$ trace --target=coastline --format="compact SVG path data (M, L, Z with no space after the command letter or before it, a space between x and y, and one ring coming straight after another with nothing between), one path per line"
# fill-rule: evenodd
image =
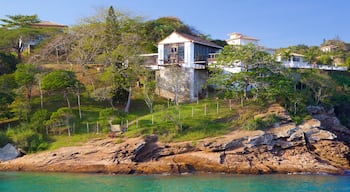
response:
M91 173L122 174L173 174L196 173L219 173L242 174L297 174L302 173L344 175L350 170L350 131L331 116L315 116L319 119L313 118L300 125L293 124L286 116L285 121L267 130L256 130L252 131L236 130L228 134L214 138L208 138L194 142L163 143L159 141L156 135L126 139L123 143L116 142L115 138L104 138L92 140L81 146L64 147L53 151L47 151L28 155L9 161L0 162L0 171L27 171L50 172Z

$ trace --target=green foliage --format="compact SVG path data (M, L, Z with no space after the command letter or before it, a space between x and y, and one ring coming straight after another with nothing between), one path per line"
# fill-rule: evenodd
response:
M0 148L7 144L7 143L11 143L12 142L10 138L7 136L5 132L1 131L0 132Z
M145 23L144 26L143 35L146 40L147 51L150 52L157 52L157 47L155 46L156 44L174 31L191 35L199 35L199 32L191 27L185 24L180 20L178 18L172 17L162 17L155 20L151 20Z
M16 70L16 65L18 62L14 55L10 54L8 54L0 52L0 76L4 74L8 74L11 73ZM0 32L1 34L1 30Z
M262 130L266 128L266 122L264 121L260 118L255 118L257 119L252 119L248 120L245 124L244 123L242 128L245 130Z
M30 127L37 132L43 134L45 134L45 121L47 121L49 117L49 114L47 110L43 109L42 109L35 112L30 119Z
M37 133L33 130L26 127L29 125L21 123L18 127L12 129L8 129L7 132L7 136L13 141L16 146L23 149L28 152L35 152L39 150L44 150L48 146L46 138L41 134Z
M2 21L3 22L2 27L8 28L19 27L27 27L34 23L36 23L40 22L40 20L37 15L7 15L8 19L0 19L0 21Z
M56 70L54 71L49 73L43 77L42 82L42 89L50 91L51 90L60 90L69 88L74 86L77 80L75 76L75 73L71 71L60 70Z
M99 124L102 130L102 132L108 132L109 130L109 122L113 117L115 115L115 111L111 108L105 108L107 109L103 109L99 111Z
M5 118L9 119L10 118L13 116L9 108L9 104L13 102L14 100L14 96L8 93L6 93L0 92L0 119Z
M64 107L60 108L55 112L52 113L49 120L45 122L45 126L50 126L53 130L51 131L58 132L59 135L60 134L67 129L68 129L68 135L70 135L70 121L75 117L71 109L67 107Z
M273 57L267 53L259 50L258 47L252 44L247 44L249 45L241 46L231 45L225 46L218 56L218 63L212 68L210 68L211 72L211 78L209 83L213 83L219 87L224 88L226 92L235 92L230 94L241 99L243 105L243 101L253 97L256 99L262 99L266 93L269 93L269 89L275 85L274 82L279 71ZM238 73L223 73L221 67L234 67L238 62L242 67L242 71Z
M257 118L250 119L245 123L243 124L242 128L245 130L263 130L267 128L271 127L276 123L280 121L280 117L279 117L275 114L268 114L264 119L260 118L261 117Z
M23 87L24 88L26 92L26 97L29 104L30 102L30 101L32 94L32 89L34 85L36 82L35 75L36 75L38 71L36 67L32 64L18 64L15 73L15 79L18 85Z
M322 55L318 58L318 60L319 64L328 65L332 65L333 61L332 57L330 55L324 54Z

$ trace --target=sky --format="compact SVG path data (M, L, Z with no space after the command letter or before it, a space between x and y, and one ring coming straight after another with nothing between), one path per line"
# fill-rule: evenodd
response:
M228 39L228 34L235 32L260 39L259 44L271 48L287 47L293 45L303 44L310 46L314 45L319 46L324 40L338 38L346 42L350 42L350 0L0 0L1 4L0 11L0 18L6 18L6 15L28 15L37 14L42 21L50 21L71 26L79 23L79 19L95 15L99 8L107 8L112 5L116 9L131 13L136 16L144 16L146 20L155 19L165 16L173 16L178 18L188 25L192 26L202 33L208 35L213 39L219 39L224 40Z

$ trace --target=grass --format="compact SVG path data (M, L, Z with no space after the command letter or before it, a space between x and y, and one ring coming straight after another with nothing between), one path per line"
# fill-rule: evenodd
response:
M229 106L229 101L218 101L207 99L209 100L204 100L199 103L184 104L177 106L163 107L166 109L154 113L145 115L133 120L129 120L130 124L129 125L128 130L125 134L126 137L135 137L147 134L158 134L161 141L177 141L196 140L208 137L212 137L222 135L241 127L247 118L251 117L251 115L260 111L263 109L256 107L248 107L241 109L239 104L232 103L231 109ZM240 115L242 114L248 114L248 116Z
M242 108L239 102L231 102L228 100L216 99L217 95L213 95L208 99L200 100L199 103L190 103L182 104L178 106L168 105L168 101L159 97L155 97L154 106L155 113L151 114L143 99L142 89L138 88L134 88L132 94L133 94L129 113L124 116L115 116L115 121L125 125L127 121L128 127L127 131L120 137L118 143L129 137L135 137L153 134L157 134L160 140L166 142L191 141L195 141L203 138L219 136L241 128L246 121L257 113L261 112L263 108L253 104L250 104ZM89 96L87 92L84 92L81 97L82 118L79 118L79 113L77 103L77 98L71 93L69 98L75 118L70 123L72 130L72 136L69 137L66 130L62 132L62 135L54 135L50 132L50 137L49 150L67 146L79 145L84 143L90 139L98 137L107 137L107 133L101 133L102 129L108 130L108 124L103 125L99 124L99 130L100 134L96 134L97 130L97 122L101 121L100 111L111 107L109 102L96 101ZM60 92L44 94L44 107L50 114L58 109L62 107L67 107L66 101ZM89 79L98 75L95 69L86 69L88 75L84 76L79 72L77 72L78 79L86 85L90 83ZM33 94L31 106L32 109L31 114L40 108L40 99L37 91ZM65 69L80 70L78 66L62 65L46 65L46 68L55 69L58 67ZM121 106L120 111L124 111Z
M49 149L47 150L52 150L57 149L63 147L74 146L78 146L82 145L88 141L89 139L100 138L105 138L106 136L106 134L99 134L92 133L88 134L81 134L73 135L69 137L66 135L56 135L51 137L52 141L49 146Z

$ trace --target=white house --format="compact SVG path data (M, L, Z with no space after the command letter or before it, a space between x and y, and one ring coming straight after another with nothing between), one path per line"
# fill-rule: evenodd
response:
M235 32L230 34L229 35L229 39L225 41L230 45L246 45L250 43L255 44L253 45L258 45L258 43L259 39L252 37L246 36L240 33Z
M176 32L174 32L158 43L158 65L159 69L156 76L157 78L158 94L166 98L173 99L177 96L179 101L195 101L202 93L204 84L205 84L208 77L207 68L209 56L217 52L223 48L213 43L202 38Z
M336 51L338 47L334 45L324 45L326 46L321 46L320 49L322 52L331 52Z
M348 69L347 67L343 66L324 65L316 64L311 64L303 59L304 55L299 54L295 53L291 53L291 55L289 59L288 60L282 59L281 55L277 55L277 61L282 63L281 64L281 65L287 68L297 68L312 69L310 68L325 70L345 71L349 70Z

